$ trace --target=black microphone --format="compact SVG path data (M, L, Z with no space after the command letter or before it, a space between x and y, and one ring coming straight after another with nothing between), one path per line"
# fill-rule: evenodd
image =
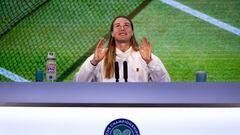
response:
M124 61L123 64L123 70L124 74L123 72L123 77L125 81L126 82L127 82L128 76L128 70L127 61Z
M116 82L119 82L119 67L118 62L115 62L115 76Z

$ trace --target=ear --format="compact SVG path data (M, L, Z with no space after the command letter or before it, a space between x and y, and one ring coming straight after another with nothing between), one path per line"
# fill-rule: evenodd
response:
M113 31L112 33L111 31L111 36L114 37Z

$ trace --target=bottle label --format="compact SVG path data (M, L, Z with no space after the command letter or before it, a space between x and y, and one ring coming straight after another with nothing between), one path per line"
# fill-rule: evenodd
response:
M56 74L56 65L47 65L47 74Z

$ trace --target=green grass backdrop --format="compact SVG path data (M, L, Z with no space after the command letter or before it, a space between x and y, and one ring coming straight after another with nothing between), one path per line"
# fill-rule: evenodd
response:
M79 67L86 57L90 55L99 39L107 34L112 20L116 15L128 15L134 11L144 0L101 1L49 0L33 12L25 17L5 34L0 37L0 66L29 80L35 81L35 70L38 68L45 70L47 53L49 51L54 51L57 55L57 76L67 82L72 81L74 74L80 69L74 67ZM153 47L153 53L160 57L169 72L173 82L195 82L195 72L201 70L207 71L209 82L240 82L240 37L184 12L163 3L158 0L152 0L149 4L136 15L133 19L135 30L135 34L138 41L144 36L148 37ZM237 0L223 1L225 0L203 0L199 1L191 0L176 0L192 8L239 28L240 9L240 2ZM0 75L0 81L12 81L1 75Z

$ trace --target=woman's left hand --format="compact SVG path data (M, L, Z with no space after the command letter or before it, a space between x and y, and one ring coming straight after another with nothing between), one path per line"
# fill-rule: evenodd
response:
M147 64L151 62L152 58L151 57L151 45L147 38L145 37L142 39L141 40L142 45L139 50L140 52L140 54Z

